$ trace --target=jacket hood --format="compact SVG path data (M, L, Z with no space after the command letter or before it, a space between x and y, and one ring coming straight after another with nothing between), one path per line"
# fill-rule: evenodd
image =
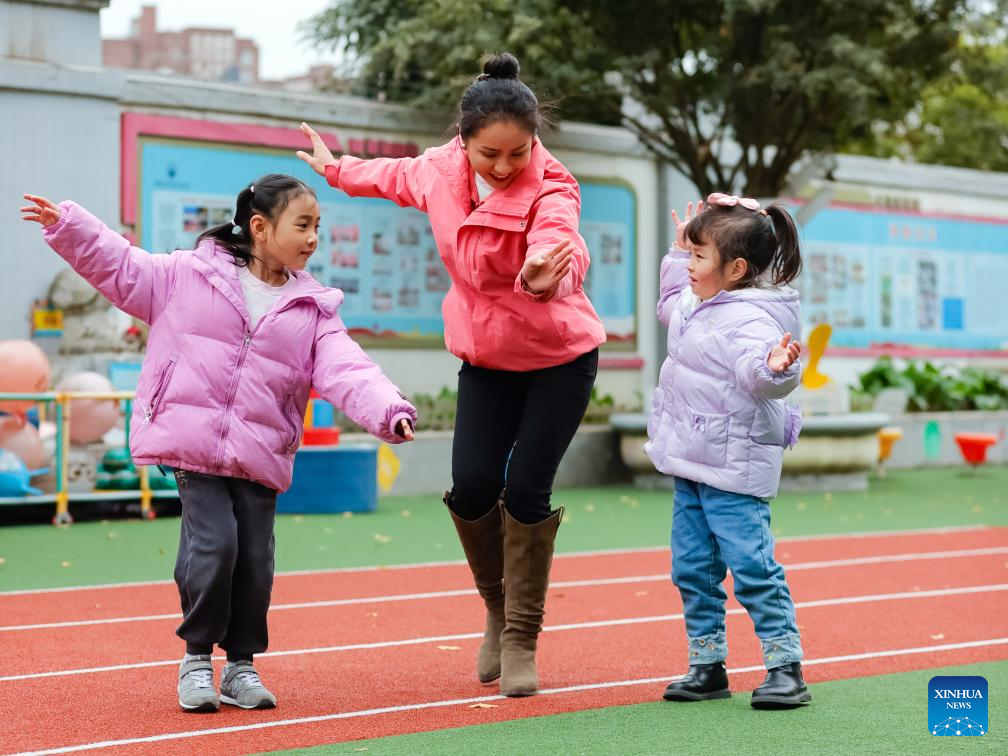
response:
M238 276L239 267L233 263L234 257L226 248L211 239L205 239L193 251L195 265L212 284L232 300L241 303L240 310L244 312L244 296ZM344 298L343 291L324 287L306 271L287 269L295 284L284 297L284 303L298 299L311 299L325 317L331 317L336 313Z
M771 316L783 331L791 333L793 339L798 340L801 336L801 329L799 295L795 289L789 286L761 286L757 285L720 293L715 299L722 303L739 302L749 303L759 307Z

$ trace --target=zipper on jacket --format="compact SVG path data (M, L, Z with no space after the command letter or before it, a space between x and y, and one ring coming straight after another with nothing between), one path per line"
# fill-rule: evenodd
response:
M295 413L291 411L295 408L293 395L289 395L285 400L284 405L283 414L285 418L291 426L292 434L292 439L284 447L284 454L289 453L297 444L299 440L299 434L297 428L297 422L295 419Z
M268 317L274 317L285 311L294 305L304 300L312 300L312 297L305 295L298 295L287 301L276 310L272 310L262 317L253 329L246 328L231 384L229 387L224 412L224 421L215 464L218 469L222 466L226 440L230 425L232 405L236 394L241 370L254 337L259 328Z
M176 358L170 358L168 362L163 369L147 407L143 408L145 424L149 424L153 419L158 402L166 389L176 362Z
M223 463L223 458L226 440L230 424L232 406L237 389L241 370L250 347L252 334L246 329L244 338L239 353L231 383L228 389L224 412L224 421L216 459L215 466L219 469Z

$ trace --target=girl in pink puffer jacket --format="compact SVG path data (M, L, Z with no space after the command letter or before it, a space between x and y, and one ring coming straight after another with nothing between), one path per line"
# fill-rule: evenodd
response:
M295 178L271 173L240 191L233 222L210 229L200 236L195 250L153 255L134 246L78 205L67 200L58 206L42 196L24 195L33 204L22 209L24 219L42 224L44 238L75 270L119 308L151 325L148 344L133 406L130 447L135 464L174 467L182 506L181 536L175 572L184 618L176 633L187 643L178 682L179 704L185 711L216 711L221 701L244 708L273 708L276 699L262 684L252 664L253 655L265 651L274 561L274 519L277 492L288 488L311 388L382 440L393 443L412 439L416 410L349 336L338 312L343 292L325 288L302 270L316 247L319 209L313 190ZM211 654L215 642L228 653L219 695L214 687Z
M756 200L713 193L693 217L690 203L684 223L673 213L677 225L676 244L662 262L658 317L668 328L668 352L654 397L645 449L659 471L675 476L672 540L672 576L682 597L689 648L689 673L666 688L665 700L692 701L730 697L726 669L725 592L722 584L731 568L735 595L750 615L762 645L767 678L751 697L753 708L790 708L811 700L801 674L802 649L793 603L782 567L775 560L768 499L777 493L784 449L797 442L801 415L783 400L799 383L800 371L798 338L800 317L797 291L787 286L802 269L797 230L787 210L776 204L762 210Z

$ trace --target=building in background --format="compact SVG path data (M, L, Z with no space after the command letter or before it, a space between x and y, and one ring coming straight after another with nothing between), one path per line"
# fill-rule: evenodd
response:
M157 7L148 5L142 7L140 16L133 21L130 36L124 39L102 39L102 61L106 67L153 71L165 74L176 74L208 81L219 81L250 85L259 84L259 48L253 40L236 37L235 30L225 28L191 27L175 32L157 30Z

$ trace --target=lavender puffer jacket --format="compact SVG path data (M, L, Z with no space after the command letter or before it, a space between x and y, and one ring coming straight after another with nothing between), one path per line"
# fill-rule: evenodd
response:
M801 367L799 360L783 373L772 373L766 362L769 351L789 331L795 340L800 339L800 311L797 291L789 287L750 287L721 293L698 304L690 288L687 267L689 254L674 247L662 261L658 319L668 327L668 357L662 365L649 419L646 452L659 471L737 493L767 498L777 495L784 449L796 443L801 427L800 411L783 400L799 383Z

